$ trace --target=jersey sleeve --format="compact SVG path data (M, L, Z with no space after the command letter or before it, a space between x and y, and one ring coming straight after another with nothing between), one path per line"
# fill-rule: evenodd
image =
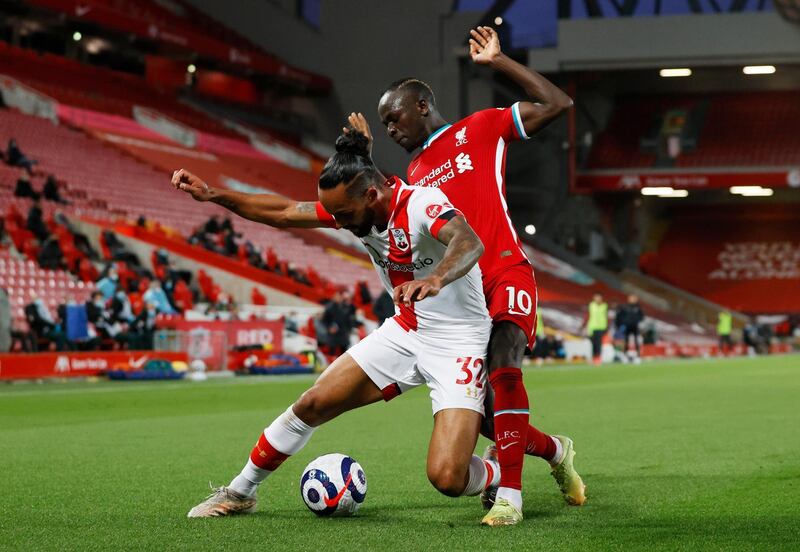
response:
M317 216L322 223L331 228L336 229L338 228L335 218L329 213L325 209L322 205L320 201L316 201L316 212Z
M442 227L453 218L457 216L464 216L450 202L446 195L440 190L436 188L427 188L416 192L418 195L409 210L409 227L423 234L438 239L438 235Z
M517 102L508 108L497 108L484 110L479 113L487 130L486 135L491 136L501 136L505 141L526 140L530 138L525 131L520 113L520 102Z

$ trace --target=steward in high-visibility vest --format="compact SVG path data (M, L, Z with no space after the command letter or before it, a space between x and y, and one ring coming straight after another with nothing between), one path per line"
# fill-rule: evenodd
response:
M601 294L596 294L589 306L588 310L587 331L591 340L593 361L596 365L600 363L603 337L608 329L608 305L603 300Z

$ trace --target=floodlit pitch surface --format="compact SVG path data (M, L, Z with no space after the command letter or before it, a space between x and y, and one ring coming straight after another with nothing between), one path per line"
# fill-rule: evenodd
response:
M225 484L238 472L263 427L310 383L311 379L241 379L201 383L83 383L0 386L0 465L3 481L0 497L0 549L375 550L694 550L756 550L797 549L800 530L800 356L652 363L637 367L564 367L527 370L525 378L536 422L544 430L572 435L577 447L576 465L588 484L589 502L583 509L565 506L543 462L531 457L525 467L525 520L521 527L494 529L478 526L483 513L477 498L450 499L436 493L425 477L425 454L432 421L427 393L422 390L345 415L319 430L304 451L291 459L261 488L258 514L226 519L186 519L186 512L208 494L208 483ZM299 472L313 456L334 451L350 454L364 466L370 486L366 502L356 519L316 519L302 504L298 489Z

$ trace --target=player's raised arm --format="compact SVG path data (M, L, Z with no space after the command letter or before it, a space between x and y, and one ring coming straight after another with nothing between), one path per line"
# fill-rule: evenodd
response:
M317 210L316 202L299 202L273 194L248 194L225 189L211 187L200 178L183 169L174 172L171 181L174 187L188 193L197 201L210 201L218 204L244 218L278 228L293 227L313 228L330 226L328 222L321 220Z
M464 217L456 214L439 229L436 239L447 246L445 253L441 261L427 278L416 280L402 284L394 289L394 303L403 303L407 305L414 301L419 301L437 295L443 287L467 274L477 263L484 251L484 247L481 241L469 225Z
M504 74L524 89L532 101L520 102L519 112L526 135L531 136L573 105L572 99L558 87L553 84L540 74L511 59L502 53L499 38L495 30L489 27L482 26L470 31L471 37L469 41L471 58L477 64L486 65Z

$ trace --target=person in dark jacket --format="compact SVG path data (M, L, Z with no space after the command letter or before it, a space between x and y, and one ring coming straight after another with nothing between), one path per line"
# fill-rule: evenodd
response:
M63 253L58 239L54 236L50 236L43 243L36 260L41 268L51 270L56 270L64 267Z
M388 292L384 290L381 294L375 301L373 305L373 312L378 319L380 325L382 325L386 319L390 318L395 315L395 307L392 296Z
M117 333L113 326L112 316L110 312L106 307L106 299L101 291L93 292L90 300L86 302L87 320L94 325L97 335L103 339L113 338Z
M55 177L51 173L46 180L43 189L42 194L45 200L63 204L68 204L68 202L61 197L58 183Z
M33 169L33 165L38 162L29 158L21 151L15 139L11 138L8 143L6 154L6 163L11 166L21 167L27 170L28 173L31 173Z
M58 326L41 298L35 298L32 302L24 307L24 312L30 329L36 339L33 340L33 346L38 350L38 340L43 339L54 342L58 351L62 351L67 349L66 335Z
M50 233L43 219L43 213L41 207L35 202L34 205L30 208L26 222L26 228L32 232L40 242L44 242L50 234Z
M636 295L629 295L627 303L619 307L619 311L617 317L617 323L624 328L624 350L627 352L629 348L629 340L633 338L637 359L640 355L640 344L639 327L644 318L644 314Z
M322 319L324 325L327 331L328 337L327 341L330 347L330 353L333 355L340 355L345 352L350 345L350 335L356 323L355 316L355 307L344 298L342 293L337 292L330 303L326 307Z
M33 189L29 179L26 174L21 174L16 183L14 193L14 197L29 197L35 200L39 200L40 194Z
M158 313L157 304L148 302L146 306L133 321L129 327L129 332L134 338L129 344L129 348L133 349L148 350L153 350L153 345L154 335L156 328L156 320Z

